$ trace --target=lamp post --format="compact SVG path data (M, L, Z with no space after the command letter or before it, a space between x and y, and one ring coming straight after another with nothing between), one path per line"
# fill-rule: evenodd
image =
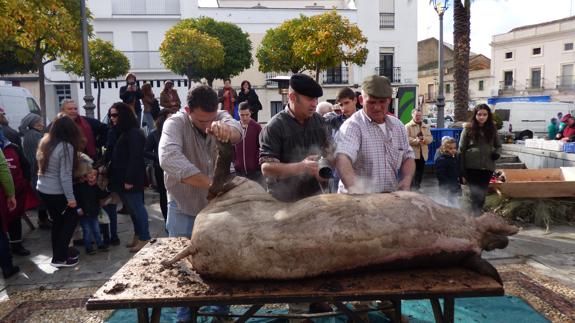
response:
M84 86L85 94L84 99L85 103L84 108L86 111L86 116L93 118L95 106L93 102L94 98L92 95L91 86L90 63L89 53L88 46L88 26L86 14L86 5L85 0L81 0L81 7L82 29L82 46L84 69Z
M439 81L437 101L436 105L437 109L437 128L444 128L444 115L445 99L443 91L444 82L443 77L443 16L445 12L448 8L449 0L440 1L436 0L431 0L431 1L436 12L438 13L440 26L439 35L439 43L438 50L439 54L438 61L438 71Z
M278 91L281 96L282 94L282 105L285 106L287 105L288 101L289 86L290 76L276 76L276 77L268 79L268 81L278 82Z

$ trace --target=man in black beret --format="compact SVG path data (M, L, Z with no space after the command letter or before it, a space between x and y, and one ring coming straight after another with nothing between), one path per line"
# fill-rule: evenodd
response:
M268 190L278 200L290 202L321 193L323 185L328 181L319 176L318 160L322 156L332 160L333 146L327 125L322 117L315 112L319 97L323 95L322 87L310 77L303 74L296 74L291 77L288 98L289 102L285 109L274 116L260 134L260 161L262 172L266 179Z

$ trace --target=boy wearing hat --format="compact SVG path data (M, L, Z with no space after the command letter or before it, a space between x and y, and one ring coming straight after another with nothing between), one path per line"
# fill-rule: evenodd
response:
M318 98L323 95L322 87L310 77L303 74L294 74L290 79L290 87L288 96L289 102L285 109L274 116L263 130L260 136L260 161L262 172L266 179L269 192L276 198L282 201L290 202L321 193L323 189L320 185L327 181L319 176L318 160L322 156L330 159L333 145L326 122L315 110L318 103Z
M385 77L373 75L366 78L362 85L362 92L359 97L359 101L363 108L345 121L336 136L337 149L335 154L337 171L341 179L338 192L359 194L364 193L371 193L392 192L398 190L409 190L415 169L414 153L409 144L405 127L400 120L388 114L388 109L391 102L392 90L389 80Z

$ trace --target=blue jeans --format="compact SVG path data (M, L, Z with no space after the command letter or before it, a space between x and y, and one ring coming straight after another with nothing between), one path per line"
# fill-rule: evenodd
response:
M180 210L175 201L170 201L168 204L166 227L167 232L168 230L169 237L183 237L190 238L192 234L194 224L196 216L187 214Z
M103 244L99 228L98 217L85 216L80 218L80 223L83 233L84 245L87 251L92 250L92 237L98 247L104 246Z
M168 204L166 228L170 237L183 237L190 238L192 235L193 228L196 217L195 215L190 215L180 210L175 201L170 201ZM191 320L191 310L187 307L178 307L176 311L177 317L177 321L187 322ZM201 309L207 312L224 314L229 312L229 306L209 306L211 307Z
M143 192L139 191L133 192L129 192L123 191L118 193L122 202L126 207L131 217L134 224L134 229L135 233L139 238L139 240L144 241L150 240L149 228L148 219L148 214L144 204Z
M108 215L110 222L110 236L111 240L116 240L118 239L117 228L117 205L115 204L108 204L103 207L103 208Z

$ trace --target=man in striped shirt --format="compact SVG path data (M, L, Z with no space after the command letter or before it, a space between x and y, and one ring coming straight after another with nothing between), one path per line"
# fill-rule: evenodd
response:
M414 154L409 144L405 128L400 120L388 114L388 108L391 102L392 91L389 80L384 77L374 75L366 78L362 85L362 93L359 99L363 109L353 115L344 122L336 136L336 167L341 179L338 192L355 194L370 193L392 192L398 190L409 190L415 169Z

